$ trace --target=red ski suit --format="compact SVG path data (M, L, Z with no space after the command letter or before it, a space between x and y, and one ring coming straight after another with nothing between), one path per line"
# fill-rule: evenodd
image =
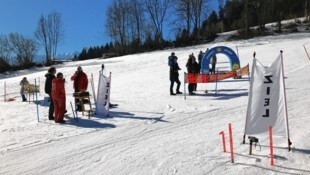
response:
M65 103L66 99L65 92L65 88L63 79L58 78L54 78L52 81L52 96L54 103L54 104L55 122L59 122L63 121L64 117L65 109Z
M73 82L74 80L73 85L75 92L83 92L87 90L88 84L88 80L87 75L83 72L78 72L76 71L74 75L71 78L71 79Z

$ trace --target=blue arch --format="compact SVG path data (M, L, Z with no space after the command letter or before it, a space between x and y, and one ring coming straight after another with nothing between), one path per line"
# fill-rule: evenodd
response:
M229 59L230 61L231 70L239 69L240 67L240 62L238 57L236 53L231 49L225 46L216 46L218 47L214 47L208 50L207 50L202 59L201 64L201 73L204 74L208 74L210 70L210 68L209 66L211 58L215 55L219 53L225 54Z

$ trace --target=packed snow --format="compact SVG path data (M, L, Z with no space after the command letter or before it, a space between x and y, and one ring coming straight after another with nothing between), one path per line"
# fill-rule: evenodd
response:
M245 174L310 174L310 130L308 125L310 121L310 62L303 45L310 51L309 39L310 33L293 34L263 37L253 39L230 42L220 42L189 47L172 49L132 55L108 59L97 59L75 62L68 62L56 66L57 72L62 72L66 78L67 112L65 125L48 120L48 105L45 99L44 87L46 68L21 71L8 75L1 75L0 85L1 89L0 116L0 174L103 174L107 175L150 174L180 174L184 175L193 174ZM196 57L200 50L204 51L208 48L221 45L228 46L238 53L242 67L248 64L252 67L253 52L256 51L256 58L262 63L267 66L283 51L285 81L287 98L289 128L292 145L292 151L288 151L286 138L274 137L275 166L270 166L269 136L259 136L259 145L253 148L253 154L249 156L249 144L241 144L244 132L249 90L249 77L245 76L240 79L229 79L219 82L215 91L216 83L198 84L197 94L186 98L182 95L170 96L169 68L166 61L172 50L178 57L178 63L182 70L180 73L181 89L184 93L184 77L183 73L186 69L185 65L189 54L193 53ZM78 122L74 119L70 105L74 100L72 96L73 88L70 78L78 66L82 66L89 79L93 76L96 90L101 63L105 65L105 75L112 73L111 92L111 103L118 104L118 107L110 109L110 117L83 116L80 112ZM40 92L35 102L36 97L30 96L30 102L22 102L19 92L19 83L23 77L27 77L30 83L40 85ZM219 134L222 130L228 143L228 123L232 125L234 153L234 163L231 162L229 144L226 142L227 153L223 152L221 135ZM230 69L229 60L225 55L219 54L217 67L220 71ZM92 88L89 82L88 90L91 94L91 100L94 104ZM7 96L3 97L5 84ZM11 101L4 103L4 98ZM37 117L37 108L39 116L39 123ZM203 93L207 88L209 93Z

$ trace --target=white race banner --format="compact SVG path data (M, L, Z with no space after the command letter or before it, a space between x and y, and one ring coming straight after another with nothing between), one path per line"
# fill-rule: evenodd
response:
M100 71L99 76L98 91L97 95L96 112L97 116L102 116L104 117L109 115L110 94L111 80L111 72L109 77L107 77L101 72Z
M287 115L285 93L282 60L281 55L276 58L274 62L268 67L257 64L258 63L256 59L253 60L253 65L251 75L251 80L247 112L246 121L245 131L245 135L253 135L257 134L268 133L268 128L270 125L272 126L274 135L279 136L288 136L288 130Z

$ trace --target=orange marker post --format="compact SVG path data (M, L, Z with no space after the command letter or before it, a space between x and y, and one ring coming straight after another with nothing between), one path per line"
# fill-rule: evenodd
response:
M224 131L222 131L218 134L222 135L223 151L226 152L226 147L225 138Z
M271 165L274 166L274 161L273 146L272 131L272 127L270 124L269 128L269 132L270 144L270 153L271 161Z
M232 164L233 162L234 164L234 158L233 147L233 143L232 128L231 123L229 123L229 130L230 144L231 159Z

